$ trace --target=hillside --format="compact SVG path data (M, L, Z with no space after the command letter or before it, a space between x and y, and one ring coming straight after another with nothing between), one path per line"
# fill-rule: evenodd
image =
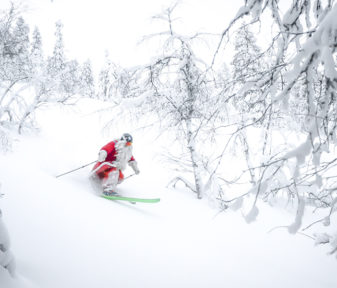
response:
M327 255L328 247L315 247L312 240L302 235L290 235L284 228L268 232L277 225L287 225L293 221L293 215L285 210L274 209L266 204L260 204L261 212L256 222L247 224L239 211L227 211L220 213L208 199L199 200L182 186L175 189L166 186L172 174L157 157L161 147L150 132L138 131L129 124L102 132L105 119L95 111L100 107L99 103L86 100L76 110L62 108L46 109L37 116L42 130L34 136L24 136L14 145L12 153L0 156L0 180L4 196L0 201L4 221L8 229L11 240L11 250L16 259L17 280L12 280L4 269L0 270L0 286L6 288L19 287L64 288L112 288L137 287L150 288L259 287L288 288L295 287L318 288L337 287L336 267L337 263L335 258ZM134 154L142 173L127 180L119 186L120 193L124 195L162 198L159 204L132 204L125 202L114 202L98 197L92 189L88 180L90 166L60 178L54 176L95 160L100 147L112 138L117 137L125 131L134 135ZM132 170L128 168L124 175L132 174Z

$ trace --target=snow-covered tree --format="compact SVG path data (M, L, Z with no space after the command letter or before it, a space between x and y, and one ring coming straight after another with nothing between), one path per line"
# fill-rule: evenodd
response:
M121 99L126 98L135 97L138 92L139 84L138 86L139 78L140 74L138 68L124 68L114 63L111 67L111 84L110 88L113 93L117 99Z
M233 101L236 108L243 114L249 113L249 117L258 117L258 112L264 111L266 104L266 100L262 90L253 85L262 78L267 68L267 66L260 49L256 43L256 39L253 34L249 29L249 26L244 23L243 24L236 33L234 47L235 53L231 62L233 69L232 81L233 83L232 87ZM239 92L244 88L244 94ZM248 86L252 86L249 89Z
M31 67L29 61L29 48L30 44L29 39L29 28L22 17L19 17L13 30L13 39L15 39L14 52L16 56L13 59L16 65L15 66L16 71L24 77L28 77L29 78L30 69Z
M337 185L335 178L330 175L336 168L336 158L333 152L336 145L336 101L337 73L336 69L337 5L332 1L295 1L289 2L286 12L282 15L277 0L246 0L244 6L240 8L236 16L224 31L219 45L214 56L214 64L223 40L239 20L246 16L250 17L252 25L260 21L264 24L268 10L274 23L268 50L273 49L275 53L275 58L264 77L240 91L242 95L251 89L262 90L271 101L269 105L265 107L258 121L264 121L268 115L276 121L280 114L269 112L276 107L287 117L294 106L298 105L307 108L302 111L296 110L302 114L300 119L293 116L292 120L303 119L302 129L299 135L302 139L294 148L285 143L283 151L274 146L268 159L262 157L260 164L252 168L258 176L256 183L247 194L254 194L256 200L260 196L266 199L274 197L283 191L297 201L298 210L294 223L288 227L289 232L295 233L301 229L305 207L312 205L317 208L329 210L327 217L318 222L329 226L331 215L336 211ZM257 201L255 200L250 211L245 218L249 221L255 219L258 214ZM323 238L334 246L332 253L337 251L336 235ZM298 97L298 90L303 96L307 105L303 105L303 98ZM255 122L249 121L244 128L249 128ZM273 133L270 129L269 136ZM242 126L237 132L242 130Z
M93 74L92 67L90 60L87 60L82 66L80 70L80 77L79 82L80 80L80 88L81 94L90 98L93 98L95 94L95 85L94 78Z
M111 81L111 67L112 63L110 59L109 60L109 55L107 51L105 54L105 58L104 65L99 73L98 84L98 93L97 97L100 99L105 100L113 98L110 91Z
M52 56L48 58L48 67L47 71L48 81L48 85L52 91L58 94L53 96L53 100L61 103L65 103L73 98L73 96L81 92L81 66L76 59L72 59L68 60L65 54L65 51L63 37L63 24L59 20L56 24L55 37L55 43L53 52Z
M60 99L61 103L71 98L73 95L78 93L80 88L80 67L77 60L67 60L66 58L63 37L63 25L61 21L57 21L55 25L56 26L55 35L55 43L54 47L53 54L48 60L48 73L51 81L53 82L56 89L59 92L63 99Z
M31 76L29 56L29 39L28 35L29 29L27 25L26 25L17 8L12 4L9 10L1 12L0 25L0 81L0 133L2 136L2 143L9 144L8 135L13 123L17 123L18 115L21 115L20 106L16 104L25 102L26 100L15 93L27 86Z
M64 72L66 59L65 56L63 38L63 25L61 21L57 21L55 25L56 26L55 35L55 43L54 47L53 54L48 60L48 68L49 74L53 77L60 77L60 75Z
M13 84L18 81L28 80L30 76L29 49L29 30L28 26L24 21L22 17L17 17L15 7L12 7L8 13L4 15L1 24L1 57L1 78L3 81L7 81Z
M262 89L255 87L254 84L262 79L267 69L266 60L260 48L254 35L250 30L248 25L242 23L241 27L236 31L234 43L234 49L235 53L231 62L232 67L231 88L228 102L232 104L237 112L237 116L231 119L236 119L239 130L233 142L235 149L241 151L245 156L246 161L250 176L250 182L255 184L256 180L255 170L249 168L254 167L252 157L252 148L248 140L248 136L245 129L239 129L246 126L248 122L253 122L264 114L265 109L271 101L267 96ZM266 120L259 122L255 122L255 126L264 126Z
M72 61L67 61L64 65L64 69L61 74L60 72L61 88L61 92L65 94L66 98L70 97L80 92L80 88L81 84L80 79L80 66L77 60L70 60Z
M189 36L182 35L176 32L173 28L174 21L173 14L176 5L173 5L162 13L154 18L158 20L164 20L169 28L166 32L151 35L149 39L156 37L163 39L163 44L161 53L148 65L144 69L145 74L140 77L143 84L141 84L137 104L142 109L142 113L150 112L155 112L164 127L173 130L183 147L185 157L175 155L174 159L181 159L176 162L181 164L185 162L192 173L191 179L181 176L174 179L172 183L179 181L184 182L190 189L196 193L198 198L202 198L209 180L205 175L207 171L202 155L202 144L212 138L211 135L212 124L220 110L218 98L213 96L215 95L212 82L208 78L208 73L206 65L195 54L193 48L194 41L198 40L197 35Z
M120 102L123 97L127 97L131 96L131 87L135 82L137 77L133 71L135 69L126 69L115 63L109 58L108 52L106 52L105 57L104 65L101 70L99 74L98 85L98 98L104 100L110 101L116 104Z
M39 27L35 27L34 31L33 31L31 47L30 56L32 64L33 69L43 69L43 68L45 65L44 57L43 53L42 44L42 40L40 32L38 28Z
M45 62L43 56L41 36L37 28L33 33L32 44L29 40L29 28L14 5L12 5L9 10L1 13L0 21L0 58L0 136L3 149L11 143L8 137L11 130L16 130L20 133L26 128L30 128L34 127L34 112L42 105L53 102L66 103L71 99L73 95L79 91L79 70L77 60L65 62L61 29L63 24L57 23L56 43L53 56L49 59L48 68Z

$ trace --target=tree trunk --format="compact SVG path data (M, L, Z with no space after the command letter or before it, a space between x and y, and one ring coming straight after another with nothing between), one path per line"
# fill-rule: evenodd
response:
M195 148L195 142L193 138L193 135L191 127L191 120L187 120L189 121L186 121L187 129L187 147L189 151L191 159L192 165L195 184L195 191L197 194L198 199L201 199L203 196L203 187L201 175L200 170L200 163L198 155Z

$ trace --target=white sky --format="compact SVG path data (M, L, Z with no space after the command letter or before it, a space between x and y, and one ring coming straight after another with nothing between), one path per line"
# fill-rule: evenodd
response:
M49 55L53 49L54 41L55 22L60 19L64 25L63 33L67 57L77 59L82 62L90 58L96 70L100 68L103 62L105 51L109 51L110 59L124 66L134 66L147 61L153 52L148 44L137 45L142 36L153 33L159 29L158 22L151 21L151 16L159 13L173 2L169 0L39 0L21 0L29 9L24 15L32 30L37 24L42 35L43 45L45 53ZM224 0L185 0L177 10L176 16L181 18L179 30L183 28L190 32L202 31L216 33L220 33L235 15L238 8L243 4L243 0L238 1ZM0 0L2 10L6 7L11 0Z

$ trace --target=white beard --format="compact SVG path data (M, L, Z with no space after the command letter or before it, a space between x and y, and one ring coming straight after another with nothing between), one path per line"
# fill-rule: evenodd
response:
M117 153L115 162L118 169L123 170L125 169L128 162L131 159L132 155L132 146L125 146L126 142L121 140L118 140L115 147Z

